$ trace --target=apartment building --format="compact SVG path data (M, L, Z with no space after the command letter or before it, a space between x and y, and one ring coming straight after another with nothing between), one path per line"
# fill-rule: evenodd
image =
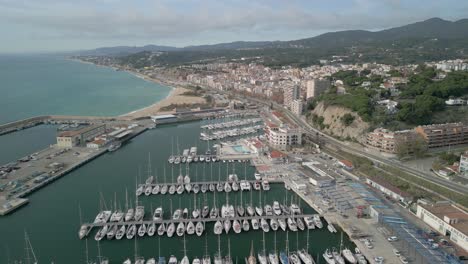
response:
M459 173L463 176L468 177L468 151L467 151L461 155L459 165Z
M306 94L306 99L312 98L318 96L330 87L330 81L325 79L314 79L312 80L308 80L306 84L307 93Z
M267 123L265 129L265 133L268 139L269 144L274 147L282 150L286 150L290 147L300 145L302 144L302 133L301 129L288 126L284 124L278 125L271 123Z
M452 146L462 144L468 144L468 125L464 125L463 123L447 123L445 124L440 124L421 126L416 127L415 131L423 137L428 144L428 148L432 148Z
M289 85L284 87L283 98L283 102L285 107L290 108L293 101L298 100L300 97L300 87L297 85Z
M397 147L399 143L406 144L410 144L417 138L417 134L414 130L392 131L385 129L381 128L377 128L372 132L368 133L366 139L366 143L368 146L373 147L383 152L390 153L397 153Z
M302 114L303 110L303 101L299 99L292 101L290 105L290 110L296 115L300 116Z

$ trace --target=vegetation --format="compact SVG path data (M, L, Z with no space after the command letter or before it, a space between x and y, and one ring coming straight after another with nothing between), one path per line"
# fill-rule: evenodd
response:
M352 124L354 122L355 118L352 114L348 113L347 113L341 117L341 123L342 121L343 125L348 126Z

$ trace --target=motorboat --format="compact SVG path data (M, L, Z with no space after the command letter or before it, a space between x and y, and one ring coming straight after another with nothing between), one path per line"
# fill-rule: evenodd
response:
M315 262L312 257L307 251L306 249L302 249L297 252L300 258L304 264L315 264Z
M153 237L156 231L156 224L154 223L152 223L148 225L147 234L151 237L152 235Z
M135 224L131 224L133 225L130 225L128 229L127 228L126 237L127 239L131 239L135 236L137 229Z
M273 231L277 231L279 226L278 221L274 218L273 217L270 221L270 225Z
M146 224L141 224L139 228L138 229L138 234L141 238L142 237L146 234L147 229Z
M287 226L286 221L284 218L278 218L277 220L280 227L283 231L286 231Z
M327 228L328 229L330 233L336 233L337 231L335 227L332 225L334 224L328 223Z
M264 233L265 232L269 232L270 228L270 227L267 221L265 220L267 219L262 218L260 221L260 225Z
M204 230L204 226L202 222L200 221L196 223L195 229L196 235L200 237L203 234Z
M242 227L239 221L237 219L233 221L232 225L234 232L238 234L239 233L242 231Z
M273 211L275 215L281 215L282 213L282 209L281 211L280 205L278 201L274 201L273 204Z
M204 206L201 212L201 217L203 218L207 218L209 214L210 213L209 208L208 206Z
M229 219L225 219L227 220L224 220L224 229L226 233L227 235L230 229L232 224L230 220Z
M222 225L221 221L218 220L215 224L214 227L214 234L219 235L222 233L223 227L223 223Z
M160 185L156 184L153 188L152 190L152 194L155 195L157 195L160 191Z
M259 228L259 224L258 219L254 218L252 220L251 218L252 229L254 230L258 230Z
M271 206L272 205L266 204L264 207L264 212L266 216L272 216L273 214L273 210Z
M254 190L258 191L261 190L261 185L259 181L255 181L257 182L254 182L253 186Z
M321 220L319 215L314 215L313 217L314 221L314 225L319 228L319 229L323 227L323 224Z
M251 190L251 186L249 182L246 180L242 180L240 183L240 187L241 191L249 191Z
M163 223L158 227L157 232L159 236L161 236L165 233L166 229L165 223Z
M242 225L243 231L248 232L250 228L250 224L249 224L248 220L244 219L242 222Z
M266 180L264 180L261 182L262 188L265 192L266 191L270 190L270 186L268 181Z
M307 227L307 229L315 229L314 221L313 217L304 217L304 221Z
M134 214L135 212L133 208L129 208L126 213L125 216L125 222L128 222L134 219Z
M188 235L193 235L195 232L195 224L191 221L187 224L186 229L186 231Z
M301 211L300 207L296 204L291 204L290 209L292 214L300 214L301 212Z
M144 207L142 206L137 206L135 212L135 221L139 221L143 220L145 214Z
M260 181L261 179L262 178L260 173L255 173L254 176L257 181Z
M346 248L342 250L342 254L346 261L352 264L356 264L357 262L357 261L354 255L350 249Z
M182 218L184 219L188 219L189 213L188 208L184 208L182 212Z
M176 231L177 236L179 236L180 237L184 235L186 229L185 226L184 222L180 222L177 226Z
M297 218L296 221L298 228L299 229L302 231L305 230L305 226L304 223L301 218Z
M155 209L153 216L153 220L156 221L161 221L163 218L163 211L162 207L159 207Z
M288 217L287 222L288 226L291 231L296 232L298 230L297 225L297 223L293 220L295 219L289 218Z
M341 255L342 254L335 249L337 248L333 248L332 250L332 254L334 259L337 264L345 264L345 260L344 259Z
M166 233L168 237L172 237L175 231L175 227L176 228L174 223L170 223L167 228Z

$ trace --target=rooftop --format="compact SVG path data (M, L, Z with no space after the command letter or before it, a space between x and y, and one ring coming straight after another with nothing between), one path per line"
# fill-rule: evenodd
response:
M430 212L434 215L443 220L445 216L451 219L458 219L458 223L450 224L459 231L468 236L468 214L460 209L448 203L443 204L425 205L420 205L425 209Z
M387 189L393 192L398 194L403 197L413 197L408 193L406 192L401 190L383 179L377 176L375 177L374 177L368 179Z

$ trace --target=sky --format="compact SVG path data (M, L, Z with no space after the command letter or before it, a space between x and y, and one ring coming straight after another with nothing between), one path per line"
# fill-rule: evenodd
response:
M138 46L149 44L165 45L181 47L191 45L210 44L243 40L247 41L270 40L290 40L311 37L325 32L352 29L378 30L412 23L434 17L438 17L452 21L468 17L468 1L464 0L0 0L0 53L71 51L121 45Z

